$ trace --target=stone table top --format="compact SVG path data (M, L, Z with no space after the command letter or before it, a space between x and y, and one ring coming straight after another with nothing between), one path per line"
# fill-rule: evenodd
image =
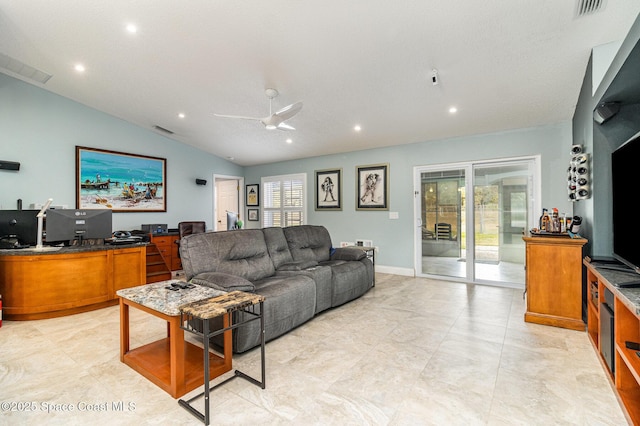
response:
M223 295L227 294L226 292L203 286L192 284L179 280L169 280L118 290L116 293L118 296L170 316L176 316L180 315L180 308L185 305ZM166 289L173 283L177 283L182 285L187 284L193 287L176 291Z
M200 319L209 319L220 316L232 311L244 308L244 307L257 304L265 300L264 296L238 291L233 291L216 297L198 301L184 306L180 309L183 313L188 314Z
M632 287L626 288L617 286L621 283L636 282L640 281L640 275L639 275L631 270L624 271L624 265L621 270L610 269L605 266L598 264L598 262L592 262L591 264L595 267L598 274L599 274L613 286L612 290L618 297L636 316L640 316L640 288L636 287Z

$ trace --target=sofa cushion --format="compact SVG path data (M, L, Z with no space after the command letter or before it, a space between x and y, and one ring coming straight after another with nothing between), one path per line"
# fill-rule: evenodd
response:
M255 282L256 293L265 297L264 305L265 341L269 341L286 333L314 317L316 302L316 291L314 282L310 277L298 274L289 276L274 276ZM253 321L233 331L233 350L238 353L244 352L260 344L260 321ZM236 311L234 315L234 324L253 317L248 313ZM214 324L212 330L220 328L221 324L221 317L212 320ZM215 345L221 346L223 336L218 336L213 339ZM259 313L259 307L256 305L256 312Z
M193 234L182 238L180 245L180 254L183 266L188 280L203 272L221 272L239 276L248 280L252 281L271 276L276 272L268 252L266 244L262 230L248 230L239 230Z
M253 292L255 288L251 282L239 276L217 272L204 272L193 277L190 281L195 284L201 285L228 292L235 291Z
M267 249L276 270L277 270L284 264L293 262L293 257L292 257L282 227L270 227L262 229L264 236L265 242L267 246Z
M277 269L277 271L299 271L314 267L318 265L318 262L314 260L302 260L298 261L294 261L280 265Z
M294 261L305 260L315 260L319 262L330 260L330 253L332 246L330 236L327 229L323 226L307 225L300 226L292 226L283 228L284 234L292 256Z
M364 262L357 261L355 262L346 262L342 264L332 266L332 307L338 306L356 298L362 295L371 287L371 283L367 269L367 267Z

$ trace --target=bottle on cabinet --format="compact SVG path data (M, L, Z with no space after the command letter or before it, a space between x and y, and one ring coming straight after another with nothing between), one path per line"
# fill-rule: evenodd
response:
M559 215L558 210L557 208L553 208L552 216L551 221L551 232L554 233L559 233L561 232L561 228Z
M560 214L557 208L551 208L551 214L547 208L543 208L542 213L539 220L539 228L540 232L553 233L564 233L568 230L571 219L566 217L564 213Z

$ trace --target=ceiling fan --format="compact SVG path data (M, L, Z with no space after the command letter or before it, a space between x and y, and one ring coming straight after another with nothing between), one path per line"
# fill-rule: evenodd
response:
M303 105L302 102L297 102L289 105L272 114L272 100L278 96L278 90L269 88L265 90L265 94L269 99L269 116L263 118L232 115L214 114L216 117L243 119L248 120L260 121L264 125L266 129L271 130L277 129L282 130L295 130L295 128L285 123L285 121L291 118L301 110Z

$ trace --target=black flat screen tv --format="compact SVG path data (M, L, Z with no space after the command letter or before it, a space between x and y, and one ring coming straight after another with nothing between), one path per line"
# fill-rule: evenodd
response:
M51 209L47 211L45 225L47 243L56 242L63 242L68 243L74 240L97 239L104 239L112 237L112 211L109 209Z
M40 210L0 210L0 238L4 239L11 238L16 238L21 245L36 245L37 241L37 215Z
M640 274L640 241L636 234L636 225L638 213L637 198L635 191L635 184L638 178L638 167L640 156L640 131L613 152L611 158L612 188L612 211L613 233L613 256L636 272Z

